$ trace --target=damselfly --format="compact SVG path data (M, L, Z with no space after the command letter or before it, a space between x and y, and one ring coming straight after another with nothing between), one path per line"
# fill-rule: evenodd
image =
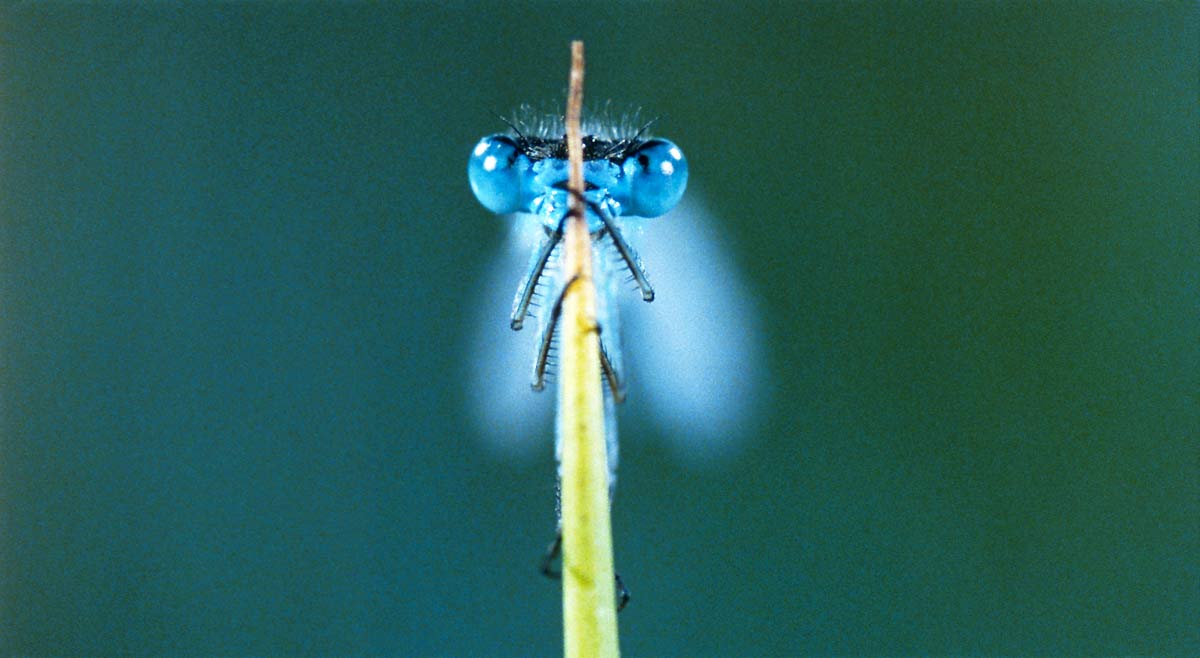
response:
M618 449L614 404L625 397L616 297L618 273L624 271L635 282L644 301L653 301L655 295L638 256L623 234L622 216L659 217L675 206L683 196L688 178L687 163L680 149L668 140L645 137L649 123L629 137L613 137L590 132L583 135L583 212L591 238L593 279L596 283L596 324L599 330L599 364L605 386L605 440L608 454L610 499L615 482ZM470 185L480 203L497 214L521 212L530 214L540 225L542 233L514 299L510 320L511 329L521 330L536 296L546 302L540 315L536 355L533 362L531 385L536 390L543 390L561 313L560 301L569 282L563 277L563 239L568 219L569 169L566 131L549 136L525 131L512 122L513 135L493 135L482 139L472 152L468 167ZM543 571L549 574L549 561L557 555L562 530L547 555ZM562 436L555 439L561 479ZM628 596L618 577L618 593L622 606Z
M616 369L619 394L629 389L630 406L657 426L659 435L670 442L684 462L707 463L737 450L753 427L753 409L762 399L765 374L759 313L753 293L738 268L729 243L693 182L675 209L654 220L633 215L620 197L621 212L608 219L636 256L637 272L647 286L643 289L624 260L607 237L597 240L595 263L606 271L595 273L610 319L600 330L610 362ZM538 331L511 332L510 327L547 240L548 215L531 213L528 205L536 180L520 189L520 167L521 139L544 146L538 155L561 155L562 117L522 109L509 123L510 133L483 138L472 153L468 172L477 170L488 209L503 211L510 233L474 303L478 310L468 379L471 406L481 434L491 446L507 454L532 455L545 443L552 405L541 396L529 393L529 384L550 373L550 351L544 364L538 356L545 344ZM652 140L636 116L615 118L607 110L584 122L589 144L608 142L627 152ZM557 254L550 254L528 310L545 324L561 285ZM565 194L557 187L552 203L537 208L562 214ZM540 165L564 178L566 174L560 162ZM614 170L605 161L589 163L589 169ZM655 303L643 304L647 289L654 290ZM486 172L489 155L501 171ZM588 194L600 198L599 186ZM520 290L512 305L514 285ZM618 307L624 307L616 327Z
M610 495L615 484L618 449L614 403L625 398L626 384L618 306L633 300L658 301L629 313L636 361L647 369L633 378L632 390L647 401L666 431L694 459L724 454L742 438L762 374L756 308L729 255L721 249L703 204L693 200L666 218L651 221L679 204L688 180L687 163L678 147L666 140L647 135L649 124L628 119L611 123L604 120L584 124L587 219L593 238L593 276L597 285L597 318L602 348ZM538 444L550 406L533 404L536 396L521 394L517 372L530 373L525 379L539 391L552 371L557 304L564 288L559 244L567 211L567 167L561 115L513 118L508 133L484 137L472 151L467 171L475 196L488 210L510 217L513 237L485 294L475 373L476 410L486 434L508 449ZM519 350L520 342L497 332L503 312L497 306L521 270L518 258L526 261L507 319L511 329L522 329L529 314L538 318L536 338ZM656 295L638 252L651 254L653 271L665 294Z
M652 302L655 295L638 254L624 236L623 216L658 217L673 208L683 196L688 176L687 162L679 148L667 140L645 137L646 125L627 138L590 132L583 138L586 217L593 244L601 366L607 390L608 407L606 435L610 456L610 483L615 480L617 442L611 402L622 402L625 392L616 297L618 274L624 272L635 282L643 300ZM538 222L542 232L514 298L510 321L511 329L521 330L536 298L547 305L540 314L536 354L533 361L531 383L534 390L541 390L552 362L558 305L565 283L561 278L560 249L568 210L567 195L568 168L565 137L511 125L513 135L496 134L482 139L472 152L468 168L470 184L478 200L495 214L528 213L524 221Z

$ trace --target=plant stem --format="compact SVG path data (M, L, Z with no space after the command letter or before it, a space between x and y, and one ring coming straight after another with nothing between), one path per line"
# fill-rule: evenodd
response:
M561 352L557 429L562 443L561 470L561 500L563 555L564 648L567 658L616 658L619 654L615 601L607 458L594 281L592 277L591 242L585 219L581 117L584 63L582 42L574 40L566 119L569 168L569 211L565 239L565 280L570 282L564 293L559 337Z

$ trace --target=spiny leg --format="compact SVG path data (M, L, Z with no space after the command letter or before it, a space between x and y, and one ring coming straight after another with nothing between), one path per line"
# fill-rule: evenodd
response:
M547 228L523 281L514 302L512 313L510 317L510 327L514 330L521 330L523 324L534 295L537 283L541 279L551 255L561 239L563 234L561 224L555 229Z
M610 359L602 336L601 335L600 346L600 357L602 373L615 401L619 403L623 402L625 398L625 391L624 382Z
M532 384L533 390L542 391L545 385L545 376L549 361L549 357L555 331L561 315L563 302L567 290L575 281L577 277L572 277L563 287L550 310L549 320L544 326L538 341L538 352L535 360ZM624 381L609 356L603 336L603 327L597 324L596 330L600 337L600 358L602 375L616 402L623 402L625 397Z
M604 224L604 229L610 236L614 246L629 269L641 292L644 301L649 302L654 301L655 293L649 282L639 257L622 235L609 213L597 204L591 203L591 207Z
M549 355L558 321L561 317L563 303L565 298L566 292L578 277L576 276L569 279L563 287L555 297L555 301L546 322L542 325L542 329L538 339L538 352L535 358L532 388L537 391L543 390L545 383L545 375L549 360Z
M557 579L561 578L561 571L553 569L553 563L559 556L561 552L562 538L560 530L553 541L548 547L542 559L540 570L543 575L552 579ZM625 585L619 573L614 573L616 605L617 613L625 608L631 598L629 590Z

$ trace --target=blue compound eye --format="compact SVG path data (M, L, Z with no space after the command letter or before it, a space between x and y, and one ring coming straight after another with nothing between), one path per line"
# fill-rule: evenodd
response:
M502 214L516 212L521 209L521 177L525 160L513 140L503 135L494 135L482 138L472 151L468 166L469 181L473 192L481 204L493 213Z
M680 149L672 142L662 139L651 139L626 158L622 166L629 185L629 207L624 214L645 217L657 217L671 210L680 200L686 187L688 175L687 163Z

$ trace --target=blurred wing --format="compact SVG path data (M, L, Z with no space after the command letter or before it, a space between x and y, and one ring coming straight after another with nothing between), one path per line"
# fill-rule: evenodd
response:
M654 303L629 302L638 306L623 313L629 387L628 403L646 411L683 458L701 461L726 457L740 448L744 439L756 430L756 411L762 407L767 375L758 304L751 288L746 284L732 256L732 247L720 237L716 221L696 192L690 189L679 207L661 218L645 221L635 241L657 295Z
M514 331L509 327L513 300L530 257L542 232L539 221L530 215L509 215L501 219L510 223L510 233L502 251L493 262L474 305L477 315L473 323L477 329L470 349L469 406L480 434L495 451L529 457L539 449L550 450L553 442L552 415L556 388L551 384L539 393L531 389L532 370L536 352L537 322L527 322L521 331ZM536 315L541 307L530 309Z
M715 227L716 222L692 189L679 208L656 220L624 220L624 232L640 254L656 292L655 302L646 304L633 291L621 289L625 379L630 383L624 412L648 415L686 461L719 459L735 452L755 427L755 411L763 400L765 371L757 304ZM518 333L508 328L512 299L541 231L538 222L514 215L512 233L503 253L496 260L476 304L478 329L471 350L471 410L481 435L496 451L523 456L550 449L553 439L554 384L539 394L529 388L537 335L534 322Z

